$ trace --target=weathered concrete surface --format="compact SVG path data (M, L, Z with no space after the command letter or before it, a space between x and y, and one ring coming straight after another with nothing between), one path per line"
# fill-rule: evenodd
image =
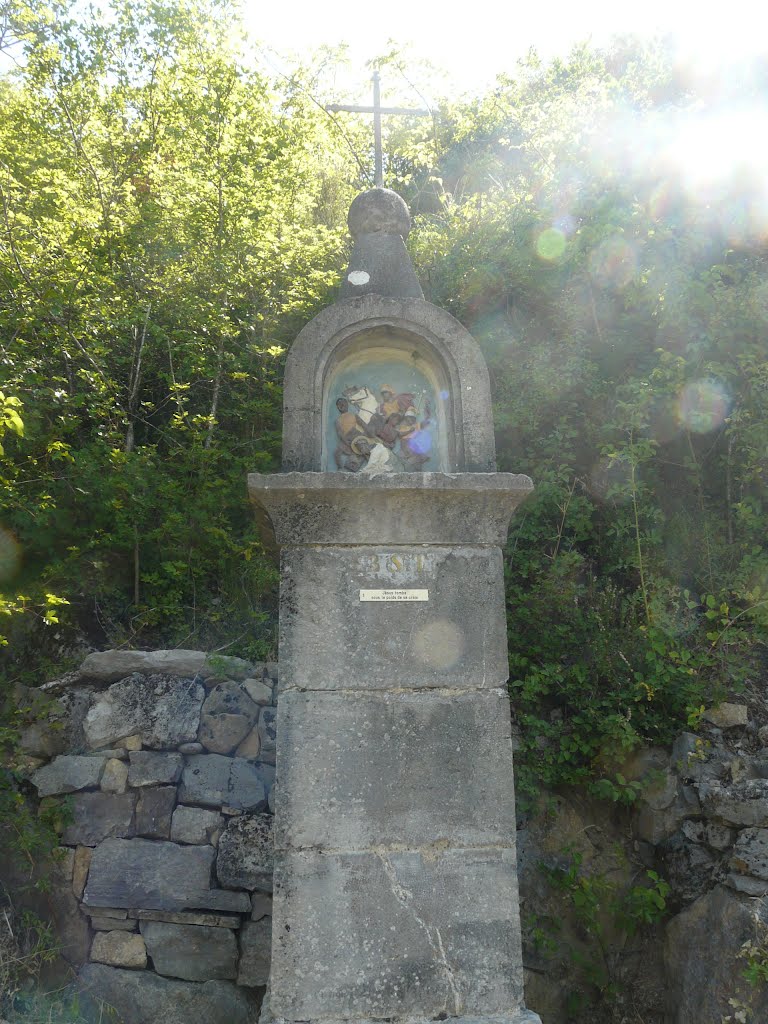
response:
M466 688L503 686L509 678L501 551L494 547L407 547L387 548L330 546L289 548L283 551L280 607L281 659L286 687L313 690L448 687ZM428 600L415 602L361 602L361 589L427 589Z
M501 690L452 694L418 693L350 694L285 692L280 702L280 810L275 841L278 848L317 846L360 851L376 845L403 844L411 847L444 841L460 846L515 843L514 795L511 780L512 747L508 698Z
M225 928L147 921L141 921L140 929L155 969L159 974L194 981L204 981L210 979L233 980L237 977L238 946L232 930Z
M277 864L270 1005L276 1016L298 1021L327 1016L345 1018L377 1017L504 1014L522 1005L522 965L513 849L443 849L438 846L424 853L379 851L356 854L321 854L310 852L284 854Z
M514 510L534 489L529 476L504 473L394 473L376 477L375 487L361 474L348 473L292 472L283 474L249 474L248 481L250 498L267 512L280 545L327 544L400 545L484 545L501 546L505 543L510 516ZM280 659L282 679L286 672L281 653Z
M163 910L213 910L250 913L250 900L246 894L211 888L211 871L215 851L209 846L178 846L173 843L138 839L129 840L106 840L93 853L83 902L89 907L140 908Z
M197 983L164 978L148 971L139 972L114 968L99 964L88 964L80 974L80 987L89 994L115 1008L120 1016L131 1024L189 1024L200 1021L206 1024L253 1024L257 1004L247 990L226 981L212 981ZM95 1007L91 1018L95 1023L101 1020L99 1007Z

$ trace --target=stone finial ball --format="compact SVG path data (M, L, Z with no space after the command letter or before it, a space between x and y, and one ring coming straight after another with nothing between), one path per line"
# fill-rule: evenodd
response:
M349 229L354 237L366 234L380 233L400 235L404 240L410 232L411 221L407 205L399 195L391 190L383 188L374 188L358 195L352 202L348 216Z

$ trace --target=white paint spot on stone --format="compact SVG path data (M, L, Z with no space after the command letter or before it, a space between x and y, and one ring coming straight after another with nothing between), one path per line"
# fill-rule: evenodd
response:
M370 281L370 276L366 271L353 271L348 274L348 282L355 286L361 286L366 284Z

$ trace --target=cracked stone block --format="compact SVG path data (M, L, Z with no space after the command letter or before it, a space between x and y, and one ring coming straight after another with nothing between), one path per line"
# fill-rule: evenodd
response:
M343 1018L396 1017L402 1013L404 993L408 993L408 1014L425 1017L506 1014L523 1004L523 978L514 851L510 848L461 849L437 847L418 852L368 852L355 854L285 853L278 860L275 883L271 1008L276 1017L307 1021L323 1016Z
M418 846L441 836L460 846L504 842L515 830L511 732L508 698L497 690L441 696L429 691L394 694L362 694L354 699L335 693L299 693L288 691L280 703L281 812L275 827L277 848L320 846L349 850L396 843Z
M203 981L211 979L234 980L237 976L237 963L238 955L237 942L231 929L150 921L141 921L140 928L155 970L158 974L194 981Z

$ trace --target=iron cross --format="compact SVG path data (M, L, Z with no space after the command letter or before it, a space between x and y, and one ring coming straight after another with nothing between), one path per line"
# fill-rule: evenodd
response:
M380 76L377 69L373 74L373 106L331 104L325 108L332 113L340 111L373 114L374 118L375 168L375 179L374 183L376 187L383 187L383 161L381 127L381 115L431 116L434 112L429 110L409 108L391 107L381 107L380 100Z

